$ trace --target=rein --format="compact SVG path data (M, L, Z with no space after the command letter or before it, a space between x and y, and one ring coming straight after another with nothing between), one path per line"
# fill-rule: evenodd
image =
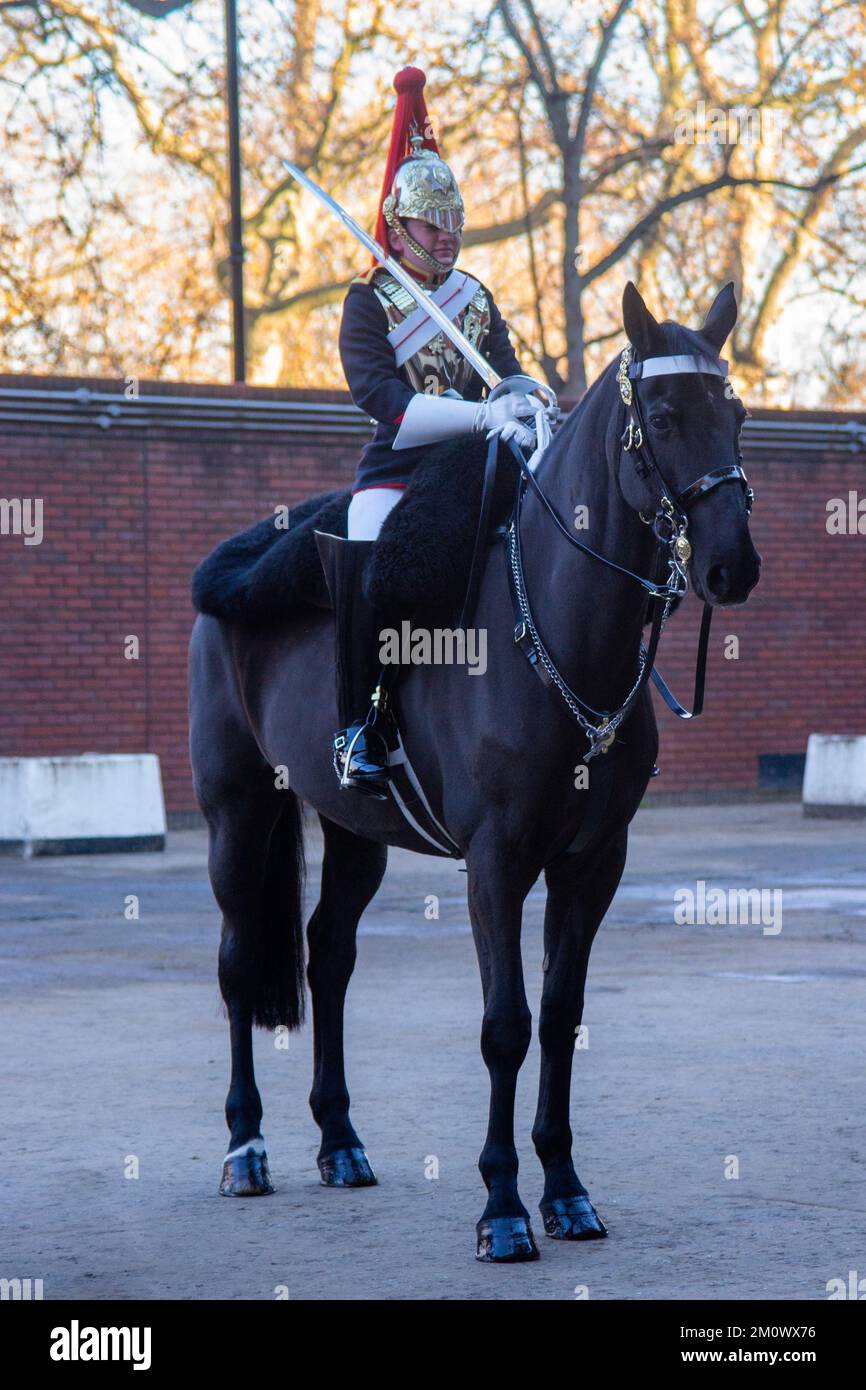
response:
M633 363L630 346L622 353L616 378L627 413L621 447L658 478L663 489L654 517L639 513L641 520L652 527L657 540L655 579L646 579L596 551L575 537L545 494L515 441L507 441L520 467L514 507L506 535L509 584L515 617L514 640L545 685L555 687L589 741L585 762L612 746L618 729L630 713L650 677L672 712L682 719L697 718L703 707L708 644L713 608L704 602L696 659L694 694L690 712L679 703L654 665L661 632L673 602L688 592L687 566L693 550L687 536L688 509L719 484L737 480L744 489L747 511L750 515L754 494L739 463L710 470L678 494L670 487L648 443L642 411L631 381L645 375L701 371L727 378L725 362L687 356L650 358ZM570 688L544 645L535 624L526 587L520 537L520 515L528 484L562 535L573 547L634 580L655 600L649 643L640 645L638 677L622 704L614 711L596 711ZM494 435L488 457L488 475L499 442Z

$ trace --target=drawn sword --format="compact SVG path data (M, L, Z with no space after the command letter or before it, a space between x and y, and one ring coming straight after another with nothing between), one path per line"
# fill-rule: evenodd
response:
M351 233L394 277L412 296L416 303L425 309L429 316L468 360L491 390L491 399L494 390L505 381L515 386L519 383L532 383L518 388L528 391L544 390L548 397L548 407L558 414L555 395L549 386L526 376L502 378L411 274L359 225L357 221L303 171L291 162L283 160L284 166L296 181L309 191L333 214L344 224Z

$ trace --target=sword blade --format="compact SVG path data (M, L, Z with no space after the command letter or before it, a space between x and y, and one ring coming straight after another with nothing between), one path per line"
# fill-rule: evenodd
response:
M352 234L400 283L461 352L491 389L499 385L502 379L447 315L399 262L393 258L326 192L303 171L289 161L283 160L284 166L296 181L316 196L321 203L344 224Z

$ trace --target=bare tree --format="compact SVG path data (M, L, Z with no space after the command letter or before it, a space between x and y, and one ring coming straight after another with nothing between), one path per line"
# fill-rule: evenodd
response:
M461 262L496 290L524 361L566 395L578 395L620 334L619 301L624 280L635 277L660 312L690 320L725 278L734 278L744 307L730 353L754 400L791 399L812 372L832 399L861 380L865 290L862 251L866 130L856 114L866 87L866 18L856 0L714 0L546 0L497 0L480 18L453 8L439 13L434 37L425 0L403 0L398 14L383 0L268 0L242 7L242 126L248 353L252 380L342 386L336 343L341 303L352 276L369 263L365 253L287 176L280 159L290 157L372 227L394 98L390 78L408 60L426 68L430 109L444 154L460 177L469 213ZM73 0L0 0L0 318L8 365L71 371L145 370L178 376L224 376L229 359L229 291L223 39L220 17L208 7L118 0L101 8ZM778 341L779 324L799 323L808 318L811 353L795 364ZM742 121L737 138L702 138L699 126L708 111ZM775 112L782 133L761 123Z
M613 279L620 290L625 271L652 284L673 313L687 307L690 287L705 294L707 278L733 277L753 305L734 344L735 358L756 386L767 369L768 336L840 185L859 180L866 137L863 124L843 119L842 108L854 90L863 91L866 28L859 5L817 3L807 23L783 0L776 0L756 19L747 5L718 6L707 21L695 0L621 0L603 10L594 27L580 19L567 33L541 16L533 0L498 0L493 11L523 62L526 82L546 120L546 135L560 182L534 202L522 175L527 217L557 215L562 227L560 274L562 353L553 367L550 348L539 343L539 360L553 384L572 395L586 388L586 348L609 337L602 313L617 315L617 294L591 298L591 335L587 330L587 296ZM707 107L731 117L760 117L746 126L747 139L705 141L678 133L677 115L699 118ZM827 63L827 18L845 13L851 24L834 38L844 83L837 76L818 81L807 51L820 35ZM685 264L698 262L673 294L669 265L662 274L658 265L666 242ZM768 216L785 224L756 264L756 228ZM690 228L717 241L712 267L705 267ZM803 134L818 116L827 149L820 158ZM783 115L785 147L762 129L768 113ZM538 292L535 319L549 321L550 294ZM534 285L551 282L532 270ZM586 50L590 57L578 68L577 55ZM623 89L623 68L629 72L629 86ZM525 142L517 133L518 156Z

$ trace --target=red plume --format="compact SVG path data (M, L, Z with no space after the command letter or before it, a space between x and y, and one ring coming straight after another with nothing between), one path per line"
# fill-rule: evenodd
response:
M397 73L393 84L398 97L394 113L390 146L379 200L375 237L384 250L388 252L387 227L382 209L383 201L392 192L394 177L399 165L411 152L409 138L414 124L424 136L424 147L438 154L439 150L431 129L423 91L426 81L425 73L417 68L409 66Z

